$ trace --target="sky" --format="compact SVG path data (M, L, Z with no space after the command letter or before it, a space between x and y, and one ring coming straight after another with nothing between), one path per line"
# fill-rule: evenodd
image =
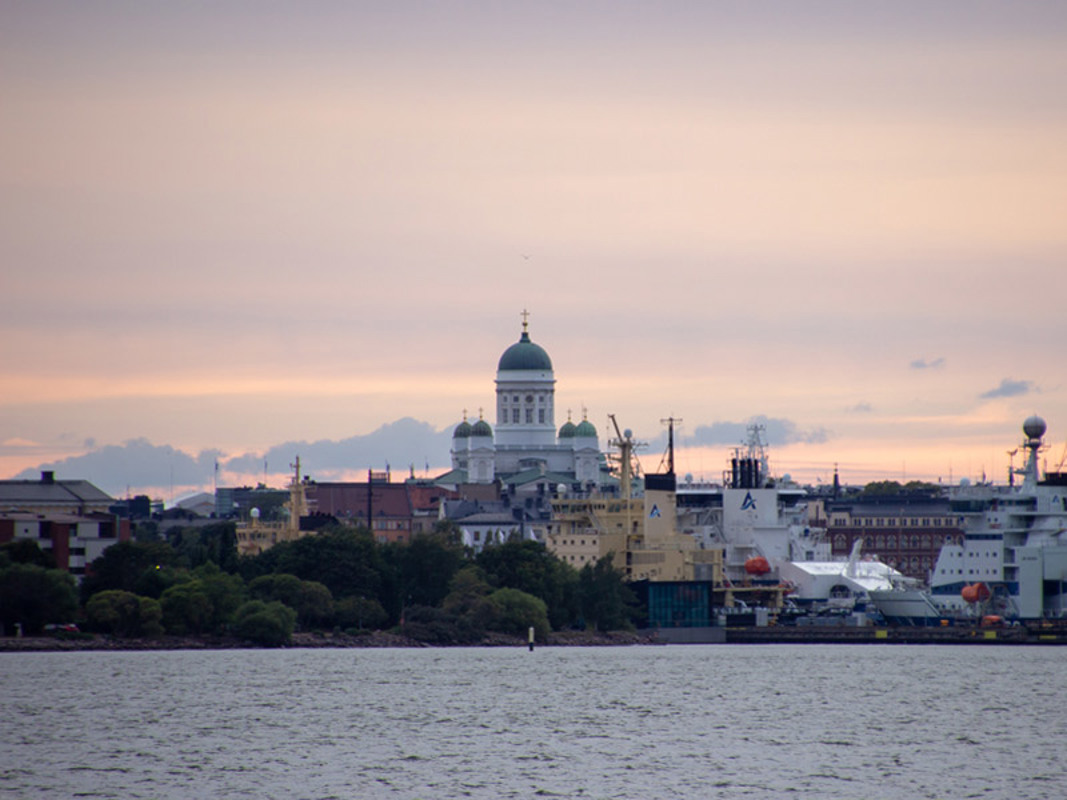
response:
M588 414L606 447L610 413L645 442L648 469L659 464L666 417L678 417L678 470L714 479L751 419L765 422L775 468L806 481L895 479L1004 478L1025 417L1037 412L1048 421L1049 467L1067 455L1067 269L1067 6L1061 3L915 2L543 2L78 3L1 1L0 18L0 478L53 466L61 477L89 477L111 492L145 486L162 493L283 474L300 451L305 472L325 479L384 466L430 474L448 466L448 435L464 414L493 407L495 365L530 311L530 335L553 357L559 416Z

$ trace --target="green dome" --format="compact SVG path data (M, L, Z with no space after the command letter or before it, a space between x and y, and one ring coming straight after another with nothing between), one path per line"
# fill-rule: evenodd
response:
M519 341L508 348L501 357L498 366L498 371L524 370L533 371L552 371L552 364L550 358L545 350L530 340L528 333L524 330Z
M558 435L559 439L568 438L574 438L576 427L569 419L560 429Z
M584 420L576 426L574 433L574 437L591 437L595 438L597 434L595 427L588 420Z
M466 438L471 436L472 427L465 419L456 427L453 433L453 438Z
M490 425L482 419L479 419L471 428L470 437L479 436L492 437L493 433Z

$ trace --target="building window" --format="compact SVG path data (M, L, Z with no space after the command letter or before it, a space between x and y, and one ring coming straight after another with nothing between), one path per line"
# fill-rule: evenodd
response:
M512 411L512 423L517 424L519 423L519 409L515 407Z
M539 424L544 424L545 420L545 412L544 408L538 408L538 420Z
M525 410L525 419L527 424L531 424L533 421L533 411L530 407Z

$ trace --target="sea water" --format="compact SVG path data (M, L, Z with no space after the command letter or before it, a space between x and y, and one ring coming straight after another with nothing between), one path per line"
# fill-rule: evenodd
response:
M692 645L578 648L353 649L24 653L0 653L0 796L35 798L734 798L1067 798L1067 650L1050 647L856 645Z

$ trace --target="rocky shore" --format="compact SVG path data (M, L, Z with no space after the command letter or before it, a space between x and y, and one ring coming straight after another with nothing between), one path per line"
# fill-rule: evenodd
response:
M167 636L149 639L129 639L98 635L94 636L78 636L0 637L0 652L110 651L165 650L264 649L259 646L233 637L183 637ZM383 631L375 631L359 636L340 633L295 633L286 648L414 648L437 647L402 635ZM565 631L550 634L547 642L537 642L536 647L577 647L647 645L660 643L654 634L646 632L613 632ZM489 634L474 646L497 647L527 647L525 638L499 634Z

